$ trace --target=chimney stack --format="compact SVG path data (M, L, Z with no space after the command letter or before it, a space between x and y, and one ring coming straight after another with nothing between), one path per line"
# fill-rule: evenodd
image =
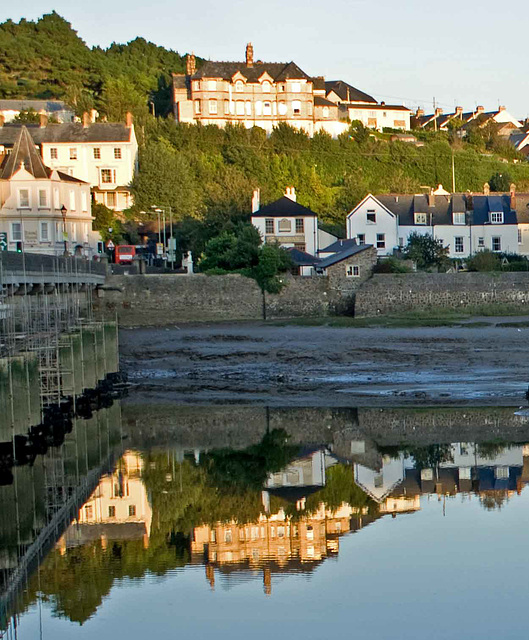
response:
M513 182L510 185L510 204L511 210L516 210L516 186Z
M189 77L190 76L194 75L196 71L196 62L194 54L193 53L191 54L187 54L186 59L186 73Z
M88 112L84 112L82 116L82 122L83 128L87 128L89 126L90 122L90 115Z
M296 202L297 198L294 187L286 187L285 194L285 196L292 200L292 201Z
M425 113L423 108L417 108L416 113L416 117L423 117Z
M438 108L435 109L435 116L437 117L443 114L443 109L438 107Z
M430 187L430 191L428 195L428 206L430 207L434 207L435 205L435 196L434 189Z
M131 112L127 112L126 115L126 126L129 128L131 128L133 124L133 116Z
M254 59L254 54L253 47L252 43L248 43L246 47L246 66L249 67L253 67Z
M48 122L48 116L44 113L40 113L39 116L39 120L40 128L44 128L47 126Z
M5 123L5 116L2 114L0 114L0 127L3 127Z
M488 182L486 182L483 187L483 193L485 196L489 196L490 194L490 186Z
M256 189L253 191L252 202L252 213L256 213L260 208L260 189Z
M484 107L480 105L476 107L476 112L479 116L479 114L484 113Z
M463 113L463 107L459 106L456 106L455 113L456 117L457 117L461 118Z
M500 105L498 111L499 109L499 112L505 111L506 109L507 108L503 105Z

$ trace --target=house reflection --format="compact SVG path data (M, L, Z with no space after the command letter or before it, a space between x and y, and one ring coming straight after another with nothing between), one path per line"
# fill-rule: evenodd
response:
M141 474L143 467L142 457L140 453L130 450L125 452L118 462L112 474L103 476L94 492L80 509L76 520L65 532L57 544L63 553L67 548L86 544L99 540L104 549L109 540L124 540L143 539L144 546L148 547L152 518L152 510Z

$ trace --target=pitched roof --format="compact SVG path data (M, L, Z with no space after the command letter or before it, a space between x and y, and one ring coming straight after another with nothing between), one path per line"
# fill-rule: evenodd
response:
M201 67L192 77L193 79L208 78L218 78L229 80L239 71L249 82L257 82L264 73L268 73L272 77L275 82L283 81L289 79L305 79L312 82L312 78L300 69L294 62L284 63L277 63L259 62L255 63L250 67L244 62L219 62L209 61L204 63Z
M319 258L308 253L292 247L286 249L289 253L292 260L295 265L300 266L312 266L319 263Z
M324 106L333 107L337 108L338 107L337 103L335 103L321 96L316 95L314 98L314 105L317 106Z
M321 260L318 264L318 268L326 268L342 261L352 256L362 252L374 246L365 244L359 245L355 244L350 246L344 250L334 254L328 257Z
M283 197L263 207L260 207L258 211L252 214L252 217L299 217L304 216L317 217L316 213L294 201L286 196Z
M339 239L319 251L321 253L334 253L342 251L351 246L356 246L357 244L356 239Z
M383 110L390 111L406 111L410 112L410 109L402 105L375 104L367 103L368 104L356 103L343 103L350 108L355 109Z
M341 80L334 80L332 81L326 81L325 86L327 94L328 94L332 91L338 95L344 102L359 102L376 103L377 101L370 95L357 89L351 85Z
M38 125L29 125L27 128L35 144L50 143L85 143L108 142L130 142L132 129L121 123L92 123L85 127L80 123L63 123L61 124L48 124L45 128ZM7 124L0 128L0 144L9 146L14 143L21 129L21 125Z
M4 99L0 99L0 111L16 111L33 109L38 112L40 111L44 111L48 113L58 112L63 110L72 111L63 101L53 100L26 100Z
M36 147L26 127L22 125L12 151L4 160L0 169L0 179L9 180L22 167L36 178L40 179L49 177L48 172Z

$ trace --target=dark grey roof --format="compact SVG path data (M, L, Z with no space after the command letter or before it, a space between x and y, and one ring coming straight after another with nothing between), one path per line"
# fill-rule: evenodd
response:
M320 259L308 253L295 248L287 248L293 263L298 266L312 266L319 263Z
M326 247L322 249L320 249L320 253L334 253L342 251L349 247L357 245L356 239L339 239Z
M357 245L351 246L343 251L333 254L333 255L323 259L317 264L318 268L326 268L364 251L367 249L372 248L373 245L361 244L363 245Z
M9 180L22 166L32 175L38 179L48 179L48 171L43 162L42 158L35 145L26 127L23 126L18 129L18 136L14 144L12 153L6 156L0 168L0 179Z
M377 103L377 101L370 95L357 89L351 85L341 80L325 81L326 94L328 94L333 90L344 102L356 102Z
M317 217L316 213L285 196L261 208L257 212L252 213L252 217L279 217L290 216L299 217L304 216Z
M324 77L320 76L318 76L312 78L314 90L325 91L326 87L325 86L325 82Z
M402 105L377 104L365 103L344 103L349 107L353 109L355 108L360 109L381 110L396 111L394 110L403 111L411 111L410 109Z
M317 106L326 106L333 107L337 108L337 104L321 96L315 96L314 99L314 105Z
M115 142L130 142L132 129L127 127L124 123L92 123L85 127L80 123L65 123L61 124L49 124L45 127L34 125L26 126L35 144L48 143L78 143ZM21 129L20 125L7 124L0 128L0 144L8 146L14 143Z
M221 78L229 81L238 71L250 82L257 82L264 73L268 73L272 77L275 82L283 81L289 79L305 79L311 81L312 79L293 62L285 63L276 63L260 62L254 63L251 67L247 66L246 62L219 62L209 61L204 63L200 69L192 76L193 79L206 78Z
M52 113L66 110L68 111L72 111L72 109L62 101L54 100L22 100L0 99L0 111L7 111L11 110L16 111L33 109L38 112L40 111L44 111L48 113Z
M173 74L173 87L176 89L187 89L188 87L188 80L186 76L182 74Z

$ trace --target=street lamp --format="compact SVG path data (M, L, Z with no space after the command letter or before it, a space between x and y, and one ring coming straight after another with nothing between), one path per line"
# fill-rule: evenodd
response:
M62 216L63 222L63 230L64 252L63 256L68 256L67 234L66 231L66 216L67 210L64 204L63 204L60 210Z

